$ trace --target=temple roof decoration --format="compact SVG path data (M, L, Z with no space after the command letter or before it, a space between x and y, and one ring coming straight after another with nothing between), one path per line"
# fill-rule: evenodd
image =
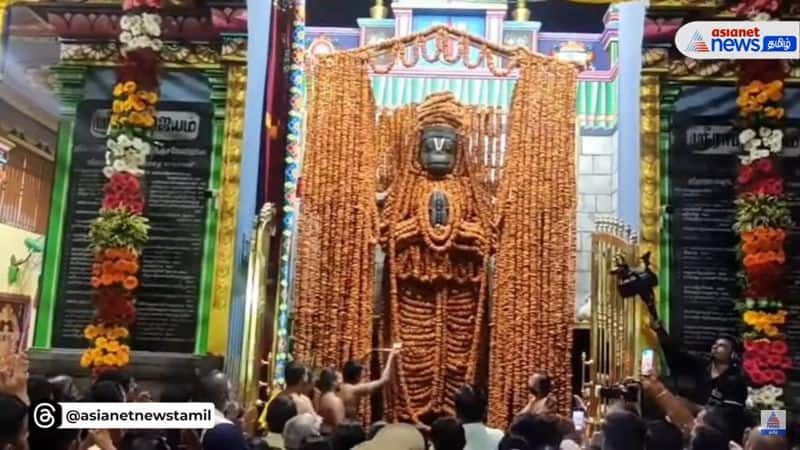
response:
M579 77L578 92L578 123L584 128L600 132L613 132L617 122L617 30L618 14L612 6L604 18L605 32L598 34L561 33L540 32L541 23L534 21L507 20L508 8L506 0L395 0L391 5L394 13L391 19L360 18L355 28L309 27L305 29L305 42L312 56L339 50L352 49L410 35L442 25L499 46L520 46L539 53L578 63L584 70ZM483 63L474 69L467 69L462 61L450 65L440 61L429 62L421 58L412 68L396 67L388 74L377 74L373 76L374 95L379 105L389 107L420 101L433 92L448 90L454 92L461 103L505 108L509 103L515 82L515 74L500 78L492 76ZM477 61L479 50L474 48L471 60ZM429 42L427 49L432 52L433 42Z

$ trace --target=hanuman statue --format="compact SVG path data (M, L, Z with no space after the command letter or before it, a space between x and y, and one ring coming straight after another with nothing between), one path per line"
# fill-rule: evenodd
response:
M530 399L525 383L532 372L546 372L554 381L553 393L563 414L570 409L571 348L574 307L575 221L575 181L574 152L577 67L521 49L502 49L442 27L372 47L321 56L314 62L308 94L296 252L289 287L295 289L290 302L279 309L279 324L287 309L292 318L291 333L282 325L277 332L275 382L280 383L287 352L300 361L320 368L374 355L373 368L381 363L375 348L401 343L396 374L384 402L392 419L420 423L453 411L454 394L466 384L481 384L488 388L489 423L502 428ZM414 51L422 53L429 39L457 44L459 55L444 54L449 63L479 51L491 73L503 78L514 67L518 76L507 112L461 106L452 93L433 93L420 104L401 107L388 114L378 114L370 74L382 73L377 61L404 61ZM379 245L385 255L383 273L377 273L376 250ZM502 153L502 164L486 164L486 158ZM386 194L380 207L375 198L379 192ZM496 64L500 57L506 60L505 70Z
M486 269L490 255L493 232L488 196L483 183L473 176L467 150L466 115L451 93L432 94L416 110L416 125L400 157L399 175L392 185L381 218L381 243L387 256L389 276L389 305L387 330L390 342L401 342L403 347L398 364L398 380L393 386L394 411L400 419L418 421L422 415L435 416L451 412L454 394L466 384L474 383L481 358L479 352L482 334L484 339L487 286Z

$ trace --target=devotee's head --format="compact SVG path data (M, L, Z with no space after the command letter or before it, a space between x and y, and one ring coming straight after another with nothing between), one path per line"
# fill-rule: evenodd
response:
M297 392L306 393L311 390L311 372L305 365L298 363L292 362L285 368L285 381L287 389Z
M558 448L563 437L559 429L558 418L542 415L538 415L524 414L517 418L510 428L510 433L521 436L526 440L531 450L535 450L544 448L548 446Z
M307 413L296 415L286 422L282 432L285 448L288 450L300 450L306 443L315 438L320 437L320 431L321 421L319 417L313 414Z
M785 437L777 436L768 436L762 435L760 426L752 429L748 435L744 450L788 450L788 442Z
M711 348L711 357L714 362L725 364L731 363L733 359L733 355L737 346L737 341L732 336L721 336L716 339Z
M27 382L27 391L29 399L33 403L48 400L54 400L54 389L50 382L45 377L36 375L30 375Z
M539 373L535 373L529 377L528 384L528 388L530 393L535 396L539 398L545 397L550 393L552 388L552 384L551 380L547 375Z
M690 450L729 450L729 441L724 433L712 427L703 424L695 428L692 433Z
M646 450L683 450L683 436L679 428L672 424L664 420L655 420L647 423Z
M642 419L637 415L627 411L618 410L610 413L606 417L602 427L603 439L603 450L643 450L647 431L646 426Z
M376 421L369 427L368 434L367 438L370 439L374 438L377 433L388 424L387 423L386 421Z
M119 448L121 450L170 450L165 437L149 430L136 430L125 433Z
M412 425L402 423L388 424L378 432L373 439L356 446L354 450L426 450L425 439L418 429Z
M320 372L316 385L316 388L322 393L334 392L337 390L339 381L339 375L334 369L330 368L326 368Z
M745 430L747 426L747 414L742 407L724 405L720 405L704 409L703 415L697 415L701 417L699 425L706 425L719 431L725 436L728 441L741 442Z
M288 395L281 395L274 398L269 404L267 408L266 417L267 426L269 431L280 434L283 433L285 427L288 421L297 416L297 409L294 401Z
M13 395L4 394L0 394L0 449L27 449L28 429L27 419L28 415L28 408L20 399Z
M112 369L101 372L97 377L96 382L105 381L110 381L119 385L126 396L126 397L134 393L135 387L135 383L133 380L125 371L117 369Z
M54 400L58 402L76 402L80 397L80 392L75 383L73 378L67 375L59 375L50 378L49 381L52 385L54 389Z
M455 397L455 411L458 418L464 423L478 423L485 421L487 409L487 401L485 393L481 388L470 386L466 386L459 391Z
M230 388L227 378L224 373L215 370L210 373L202 377L199 381L198 388L195 396L198 402L208 402L213 403L216 409L220 411L224 411L229 399Z
M529 446L526 440L522 437L517 435L511 434L506 434L501 440L498 445L498 450L532 450Z
M433 421L430 432L430 437L435 450L463 450L466 444L466 439L464 430L460 422L456 419L452 417L443 417Z
M350 384L356 384L360 382L362 378L364 369L362 365L355 361L351 360L346 362L343 368L342 372L343 382Z
M333 445L335 450L349 450L358 445L366 440L366 434L362 426L357 423L346 423L338 426L333 436Z
M92 402L126 402L126 396L122 386L114 381L98 381L92 385L87 399Z

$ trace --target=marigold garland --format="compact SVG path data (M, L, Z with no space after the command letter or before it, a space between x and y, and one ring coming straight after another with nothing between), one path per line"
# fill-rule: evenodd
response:
M783 333L788 317L780 299L784 295L786 286L785 273L786 257L784 249L788 229L792 224L788 206L783 198L785 185L779 169L777 155L783 147L782 120L786 113L780 103L783 98L786 69L782 61L742 61L739 73L740 86L737 101L742 130L739 137L743 152L737 178L736 222L734 228L741 240L740 253L742 268L742 293L745 299L737 304L745 328L743 368L750 381L748 404L753 409L780 409L784 407L782 386L787 382L787 372L793 368ZM768 20L781 9L782 0L742 0L732 9L739 17L759 21Z
M152 147L151 134L155 124L156 105L159 100L157 74L158 51L161 47L161 18L158 14L162 2L153 0L124 2L120 26L121 59L117 83L114 87L107 144L106 163L103 173L108 180L104 188L99 217L90 224L90 247L94 255L90 282L95 312L93 320L84 330L84 337L91 343L80 359L81 366L91 369L94 374L113 368L126 366L130 361L130 348L125 342L130 336L128 329L135 319L135 293L139 285L139 277L141 252L148 239L148 221L144 216L145 198L140 178L144 175L144 165Z
M456 230L432 230L418 220L395 222L379 231L375 195L390 185L391 205L383 216L390 222L400 217L391 211L418 211L416 197L401 184L407 165L387 163L387 144L397 137L406 149L419 144L407 140L410 110L402 107L396 118L380 124L381 136L375 136L375 108L368 72L387 73L397 61L405 65L435 58L422 45L435 38L437 56L454 63L460 58L472 67L465 34L443 28L349 52L331 54L318 58L311 70L303 176L302 209L299 224L293 324L295 358L320 367L366 356L372 347L374 291L374 247L382 231L393 230L388 236L391 280L423 280L438 276L478 282L477 289L485 290L486 246L491 243L497 254L497 285L493 299L489 377L491 423L503 427L527 400L526 381L532 371L545 371L553 378L560 410L566 414L570 405L571 367L566 362L571 354L574 289L575 215L575 175L573 160L562 156L573 152L577 69L572 65L519 50L499 51L489 43L479 52L494 75L503 76L518 68L520 72L509 120L507 160L490 217L488 196L448 183L426 188L446 191L461 211L473 208L478 225L457 231L470 239L466 252L477 250L475 258L455 261L431 256L462 243L453 240ZM465 379L463 375L451 376L449 362L468 379L475 373L477 357L468 344L447 340L447 353L463 352L459 358L441 363L434 351L432 361L410 357L399 363L399 389L406 392L410 405L401 405L398 414L413 419L426 409L417 407L427 398L434 399L433 410L449 408L440 402L460 387L448 380ZM422 325L421 334L443 343L443 324L454 327L458 336L475 336L474 319L459 319L461 313L480 307L474 295L429 298L394 283L390 289L399 301L392 302L387 340L399 324ZM390 247L420 230L430 254ZM445 383L426 387L412 380L432 377ZM478 170L469 184L482 183L486 172ZM471 122L480 122L490 114L474 114ZM508 59L504 69L498 68L500 55ZM500 225L500 239L492 231ZM416 154L402 151L398 157ZM449 307L457 311L451 320ZM474 309L475 319L484 314Z

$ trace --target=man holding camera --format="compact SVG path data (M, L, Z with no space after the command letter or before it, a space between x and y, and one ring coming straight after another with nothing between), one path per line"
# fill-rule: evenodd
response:
M740 366L737 351L738 342L732 336L721 336L715 340L711 348L708 358L702 358L681 350L666 332L659 321L651 321L652 327L657 334L674 382L676 393L692 402L695 410L707 405L711 406L720 405L734 406L744 408L747 395L747 381Z

